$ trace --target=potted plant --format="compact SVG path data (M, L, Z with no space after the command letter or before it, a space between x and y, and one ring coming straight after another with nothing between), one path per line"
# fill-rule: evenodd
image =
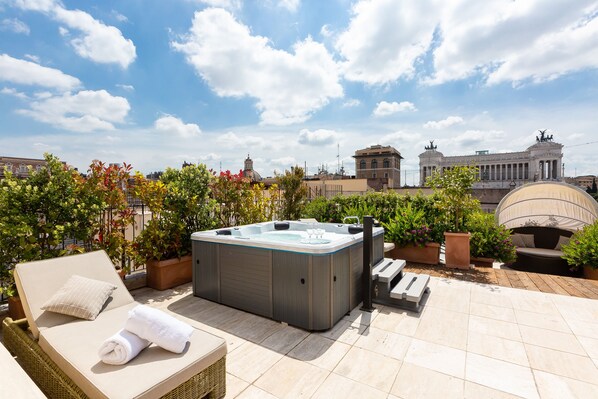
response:
M440 244L434 241L434 230L426 220L424 209L414 209L411 203L406 204L397 208L394 216L387 222L382 222L385 232L385 240L395 243L395 248L389 254L392 258L399 259L403 259L407 261L426 264L439 264Z
M498 261L508 263L515 261L516 257L516 249L511 240L509 229L501 225L497 225L494 216L490 214L482 212L474 212L467 218L466 225L468 231L471 235L470 244L470 248L471 260L474 265L482 267L492 267L494 261Z
M470 235L466 230L465 220L470 213L480 209L479 202L471 196L472 184L478 180L478 168L469 166L457 166L441 171L435 171L425 182L439 194L437 205L442 214L447 230L444 234L445 244L445 262L447 267L461 268L465 269L470 268Z
M593 224L585 226L584 228L574 233L568 243L562 246L563 257L571 267L571 270L576 270L583 267L584 277L589 279L598 280L598 221L595 221Z
M148 221L144 229L136 239L135 246L139 261L146 260L147 272L147 285L158 290L169 289L192 280L191 250L191 233L211 228L215 225L211 213L214 201L209 198L210 191L209 186L211 175L203 164L187 165L180 169L167 168L158 181L148 180L138 173L135 177L134 191L137 197L146 204L152 213L152 219Z

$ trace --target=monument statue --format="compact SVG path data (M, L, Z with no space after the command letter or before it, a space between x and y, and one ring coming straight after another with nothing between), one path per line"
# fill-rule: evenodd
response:
M539 142L551 142L553 139L553 135L550 135L546 134L547 130L548 129L543 129L545 130L538 130L540 133L540 137L536 136L536 141Z
M428 150L436 150L437 146L434 145L434 140L430 140L430 144L429 146L425 146L425 149Z

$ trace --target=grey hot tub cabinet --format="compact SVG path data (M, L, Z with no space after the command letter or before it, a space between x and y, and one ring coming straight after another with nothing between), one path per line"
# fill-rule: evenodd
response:
M362 249L363 243L359 242L333 253L325 254L311 254L201 241L193 241L193 287L194 295L309 330L325 330L330 328L348 312L361 302ZM374 236L374 264L383 258L383 234Z

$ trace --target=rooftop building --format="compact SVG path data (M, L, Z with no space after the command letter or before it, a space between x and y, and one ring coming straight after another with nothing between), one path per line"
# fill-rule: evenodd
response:
M386 188L394 189L400 187L400 160L403 158L398 150L391 146L374 145L364 149L356 150L354 156L355 160L356 176L357 179L367 179L368 186L375 190L380 190Z
M562 181L562 151L563 145L553 141L553 135L546 135L544 129L536 139L536 143L521 152L491 153L487 150L478 151L473 155L446 156L437 149L432 140L429 146L425 146L425 151L419 155L420 179L420 185L425 185L425 180L436 170L442 170L460 165L476 166L479 170L479 182L474 184L474 188L506 188L518 186L531 182L540 181Z

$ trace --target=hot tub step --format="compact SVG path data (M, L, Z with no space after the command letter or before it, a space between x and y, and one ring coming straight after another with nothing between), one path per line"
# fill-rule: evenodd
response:
M402 271L406 264L406 260L397 260L385 258L374 266L372 272L372 279L377 280L381 282L388 283L391 281Z
M396 286L390 291L390 297L396 299L404 299L410 302L419 303L427 287L430 277L429 275L410 273L404 273L404 275Z

